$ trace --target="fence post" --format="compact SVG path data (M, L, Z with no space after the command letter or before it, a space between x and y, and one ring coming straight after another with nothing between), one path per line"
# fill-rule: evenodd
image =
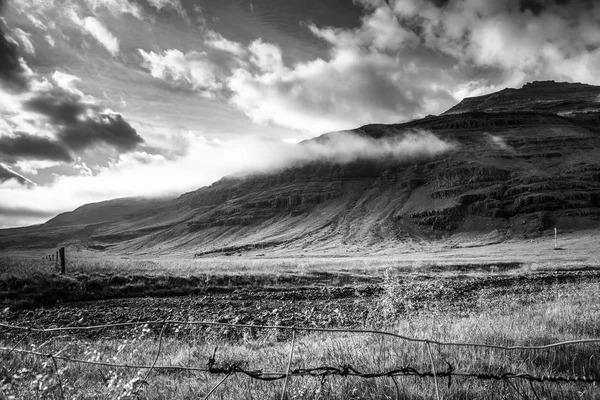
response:
M296 336L295 335L296 332L294 328L292 331L292 339L290 352L288 362L286 374L283 388L281 396L281 400L284 400L286 397L286 393L288 381L290 374L291 365L293 356L295 340Z
M61 269L61 274L65 274L65 248L63 247L62 246L59 250L60 259Z

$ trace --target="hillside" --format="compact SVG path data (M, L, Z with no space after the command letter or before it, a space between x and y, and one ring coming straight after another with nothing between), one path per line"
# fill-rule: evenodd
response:
M518 89L507 89L489 95L466 99L443 114L401 124L364 126L355 130L357 135L379 141L402 136L409 132L430 132L453 147L443 154L406 159L382 158L361 158L345 163L321 160L284 169L277 172L239 178L229 177L173 200L153 201L110 202L84 206L71 213L63 214L40 226L0 230L0 249L50 247L61 244L131 252L189 251L200 255L215 252L261 252L267 249L298 253L306 250L320 252L374 251L381 249L411 249L436 243L452 246L476 245L535 236L556 226L563 231L600 228L600 86L550 82L535 82ZM329 140L330 134L312 140L321 142Z

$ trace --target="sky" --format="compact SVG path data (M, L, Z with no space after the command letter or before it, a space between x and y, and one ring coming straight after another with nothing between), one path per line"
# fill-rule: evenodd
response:
M600 3L595 1L521 0L55 0L0 0L0 228L42 223L57 214L90 202L130 196L174 196L208 185L225 175L284 166L287 159L299 160L296 143L327 132L348 130L370 123L396 123L443 112L466 97L481 95L535 80L552 80L600 84ZM436 146L435 138L425 137L423 143ZM411 140L393 144L410 147ZM368 149L370 143L352 142Z

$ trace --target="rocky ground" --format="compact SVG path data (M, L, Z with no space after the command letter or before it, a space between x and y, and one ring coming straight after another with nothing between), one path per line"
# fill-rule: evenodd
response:
M314 327L353 327L380 326L385 324L385 318L404 314L449 313L464 315L498 307L502 304L536 302L553 299L577 290L579 285L600 280L600 270L578 270L576 271L534 272L526 274L515 273L437 276L433 275L412 275L388 277L383 283L377 283L332 287L320 286L223 289L208 290L201 295L161 298L124 298L60 304L28 310L11 311L7 308L0 315L0 321L6 324L42 327L75 326L158 320L198 321ZM88 332L84 335L96 337L128 337L127 329ZM233 332L228 332L233 338L237 335Z

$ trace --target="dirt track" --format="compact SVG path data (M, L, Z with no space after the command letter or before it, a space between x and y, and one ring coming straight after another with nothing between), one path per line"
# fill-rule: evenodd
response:
M576 291L579 284L600 281L600 271L590 270L575 271L539 272L522 275L510 274L437 277L429 275L402 277L392 280L392 284L367 284L336 287L311 286L292 288L250 288L227 290L209 290L204 295L161 298L129 298L59 304L49 307L14 312L6 310L0 315L0 320L12 324L42 327L94 325L109 323L155 320L198 320L234 323L334 327L361 327L380 323L386 304L382 299L393 298L394 312L409 314L435 312L466 314L496 307L498 302L508 301L522 303L551 299Z

